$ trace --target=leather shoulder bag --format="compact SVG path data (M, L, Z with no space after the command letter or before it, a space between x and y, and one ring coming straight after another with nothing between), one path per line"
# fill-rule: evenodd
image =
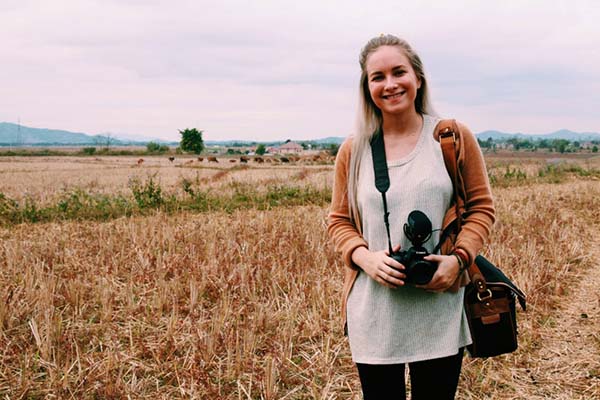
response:
M490 357L512 352L518 348L518 336L515 302L516 298L524 311L526 308L526 296L501 270L483 256L479 254L468 268L468 272L471 282L466 286L464 302L465 309L473 342L467 349L471 357ZM466 192L458 164L458 156L455 143L460 140L460 131L454 119L439 122L437 134L442 148L445 164L454 186L454 197L457 214L457 222L448 229L454 229L457 234L462 224L462 214L459 210L464 210Z

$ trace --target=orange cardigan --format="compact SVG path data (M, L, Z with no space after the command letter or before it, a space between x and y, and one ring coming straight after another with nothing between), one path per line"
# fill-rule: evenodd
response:
M463 178L466 191L465 208L463 215L462 226L458 235L450 235L441 247L441 254L449 254L456 248L460 248L467 252L471 263L482 248L489 235L491 227L495 220L495 212L485 163L476 138L468 128L459 122L460 138L457 145L458 165ZM362 246L369 248L361 233L360 221L355 225L350 217L347 193L347 186L352 146L352 138L347 138L341 146L336 157L334 182L331 205L328 217L328 233L334 245L335 250L340 253L345 264L344 282L342 294L342 316L345 323L346 317L346 301L360 268L352 262L352 254L355 249ZM456 209L453 202L446 213L443 222L443 230L456 219ZM447 290L455 291L469 282L467 271ZM360 168L372 168L372 165L364 165ZM437 126L434 132L438 130Z

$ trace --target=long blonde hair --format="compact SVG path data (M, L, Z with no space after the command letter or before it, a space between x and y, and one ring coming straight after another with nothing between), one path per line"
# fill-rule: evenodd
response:
M351 218L356 225L360 227L360 219L357 200L357 186L360 167L360 161L363 153L370 145L370 141L374 133L381 129L383 121L381 112L372 100L368 85L366 65L369 56L381 46L397 46L404 52L421 84L415 99L415 108L418 114L435 115L430 99L429 90L421 59L406 41L390 34L376 37L368 41L361 51L359 58L361 73L359 89L359 99L356 124L356 130L353 141L348 178L348 201Z

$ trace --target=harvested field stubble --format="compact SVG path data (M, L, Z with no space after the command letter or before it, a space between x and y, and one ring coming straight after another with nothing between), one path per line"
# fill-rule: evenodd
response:
M320 207L301 207L263 213L254 211L198 216L181 215L169 218L159 215L145 219L122 219L106 224L76 224L22 225L12 231L2 231L3 288L2 323L2 363L0 391L14 396L26 392L29 396L66 395L73 393L77 398L109 395L118 398L123 396L225 398L246 392L252 397L279 398L292 391L296 396L319 397L323 394L348 392L342 371L352 372L350 360L340 354L345 347L338 327L336 302L339 280L330 278L337 262L327 247L324 225L325 210Z
M41 224L22 224L0 228L0 395L8 398L130 398L267 399L360 398L358 381L339 319L339 300L342 276L340 259L332 252L325 230L326 206L294 206L261 211L249 209L194 214L183 212L119 218L108 222L60 221ZM531 184L510 188L495 188L498 222L486 254L506 270L528 294L528 312L519 314L521 347L517 353L488 360L466 360L458 399L563 398L561 392L545 390L544 362L538 352L545 345L542 331L551 323L561 326L553 311L575 290L573 284L597 263L589 249L598 232L600 188L593 177L553 184ZM565 382L576 381L569 398L597 398L600 394L593 385L595 363L582 364L592 372L587 375L564 374ZM300 182L310 181L310 174L299 168L291 175ZM583 397L578 397L576 387L591 387Z

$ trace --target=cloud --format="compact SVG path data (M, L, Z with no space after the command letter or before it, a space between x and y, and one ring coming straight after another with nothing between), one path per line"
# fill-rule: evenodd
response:
M600 81L600 52L597 48L599 9L588 1L483 3L472 1L443 2L421 1L407 2L311 1L225 1L57 0L50 2L32 0L10 1L0 5L0 43L3 49L1 77L4 97L0 98L0 120L14 121L19 116L35 125L97 133L110 131L157 135L174 138L178 129L193 125L206 130L206 136L250 139L259 135L266 138L313 137L348 134L354 118L360 47L371 37L383 32L399 34L409 40L422 56L431 82L435 105L446 115L459 117L477 129L500 129L538 132L552 126L598 131L598 96L591 91Z

